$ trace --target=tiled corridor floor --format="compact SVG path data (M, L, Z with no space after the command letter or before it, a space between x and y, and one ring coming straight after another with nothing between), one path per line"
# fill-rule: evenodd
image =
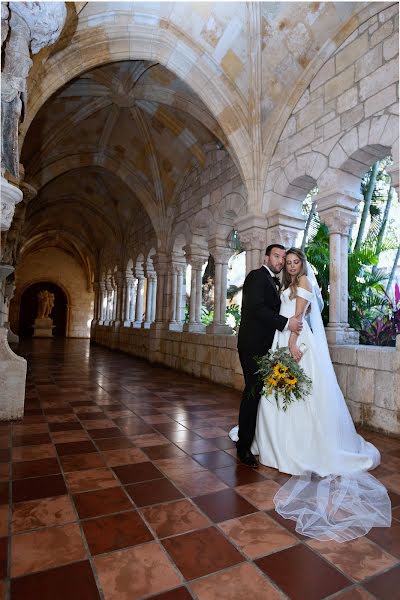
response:
M84 339L59 342L36 340L19 349L30 360L24 421L0 425L0 600L132 600L151 597L161 600L276 600L287 597L296 600L332 598L339 600L400 599L400 441L364 432L381 450L384 464L374 473L390 488L394 519L391 529L374 529L368 536L343 545L310 541L295 534L293 523L279 518L273 509L272 497L286 476L265 467L256 471L238 464L227 432L236 421L239 393L171 370L153 367L132 357L91 346Z

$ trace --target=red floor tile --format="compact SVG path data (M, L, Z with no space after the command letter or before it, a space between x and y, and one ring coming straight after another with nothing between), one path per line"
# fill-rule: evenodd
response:
M37 460L17 462L13 466L13 479L22 479L30 477L43 477L49 475L54 475L60 473L60 467L56 458L46 458Z
M69 600L73 599L80 600L100 600L100 596L89 561L82 561L76 563L21 577L11 580L11 596L12 600Z
M100 554L147 542L153 540L152 535L140 516L136 511L130 511L113 515L97 518L82 522L82 526L92 555Z
M379 600L394 600L400 588L400 565L390 570L385 572L370 579L368 582L364 583L364 587Z
M62 475L50 475L48 476L17 480L13 481L12 486L13 502L15 503L38 499L48 497L52 497L66 494L67 490Z
M143 463L138 463L129 465L125 465L113 467L113 471L123 484L135 483L164 477L163 473L150 462L145 462Z
M215 522L219 522L238 517L251 513L258 512L256 508L233 490L231 489L227 489L221 491L196 497L192 499L198 507L212 520Z
M174 561L185 578L189 580L201 577L239 563L244 560L243 556L238 552L234 546L227 541L223 535L214 528L208 528L166 539L162 542L165 548Z
M136 505L140 507L175 500L184 496L168 479L162 478L164 479L159 479L132 484L126 486L126 490Z
M92 491L74 495L73 497L79 517L82 519L109 514L132 509L132 504L121 487L116 487L97 491Z
M337 592L351 584L352 583L336 569L328 564L309 549L301 544L292 547L254 561L258 567L293 600L319 600Z

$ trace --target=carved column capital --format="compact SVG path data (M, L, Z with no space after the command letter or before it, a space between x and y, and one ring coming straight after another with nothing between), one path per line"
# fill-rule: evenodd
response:
M64 26L66 18L66 6L64 2L9 2L9 6L12 14L16 14L23 19L30 31L30 36L31 50L33 54L38 53L42 48L52 45L58 38Z
M10 184L5 178L1 176L0 191L1 195L0 228L1 231L6 231L10 228L12 221L16 204L17 204L23 199L23 192L15 186Z
M320 220L327 225L329 234L349 235L351 226L357 221L357 214L339 207L333 208L320 212Z

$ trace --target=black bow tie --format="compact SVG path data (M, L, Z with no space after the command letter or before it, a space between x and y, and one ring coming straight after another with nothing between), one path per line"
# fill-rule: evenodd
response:
M281 285L279 278L276 276L272 277L272 278L275 284L279 289Z

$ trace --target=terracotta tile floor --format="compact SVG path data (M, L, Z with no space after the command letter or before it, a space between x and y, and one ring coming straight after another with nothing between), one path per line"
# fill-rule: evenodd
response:
M237 463L234 448L226 433L235 424L240 393L172 370L153 367L142 361L90 345L86 340L53 341L38 340L21 344L20 350L29 360L24 421L0 424L0 600L124 600L147 599L170 600L275 600L287 598L295 600L341 600L400 600L400 490L399 486L400 442L377 434L362 432L382 450L383 464L375 473L390 489L394 517L392 528L372 530L367 537L342 545L311 541L297 534L293 522L284 520L274 512L272 498L286 476L265 467L254 471Z

